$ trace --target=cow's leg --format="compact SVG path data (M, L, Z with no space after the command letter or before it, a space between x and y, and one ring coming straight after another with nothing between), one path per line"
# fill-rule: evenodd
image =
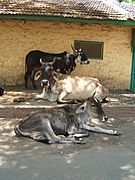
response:
M117 130L109 129L107 129L96 126L92 126L85 124L83 124L82 127L83 128L89 131L91 131L95 132L108 134L113 135L120 135L120 132L119 134Z
M44 134L45 133L41 133L35 132L33 133L31 133L30 136L31 139L44 143L46 143L51 144L51 143Z
M36 90L35 79L34 81L35 72L31 73L31 76L30 76L32 84L34 89Z
M61 136L58 135L58 137L54 132L52 128L49 120L45 120L43 123L43 132L45 137L46 137L49 142L49 143L53 143L68 144L73 143L82 144L82 139L77 139L73 137L66 137L62 135L63 136L59 135Z
M43 127L43 131L44 135L50 143L59 143L63 144L72 143L77 143L81 144L82 143L82 139L76 139L73 137L68 137L70 138L63 136L57 136L54 132L48 119L47 122L45 119Z
M68 103L67 104L71 103L75 103L75 101L73 100L63 100L63 99L67 94L67 92L66 91L62 91L59 95L57 99L57 103L62 103L60 104L64 103Z
M68 138L69 137L79 138L88 137L90 132L87 130L83 128L79 128L78 131L73 134L72 133L71 135L69 131L70 136L69 134Z
M28 80L30 76L30 78L34 89L36 89L35 80L34 82L35 71L30 68L28 69L27 70L24 77L25 81L25 89L29 88L28 87Z
M34 132L30 132L29 128L27 129L28 128L22 129L22 128L20 129L19 125L16 125L14 128L15 133L20 136L27 137L25 138L29 138L42 142L40 141L44 142L42 141L47 141L49 144L59 142L60 138L61 137L56 136L49 122L50 121L46 121L45 119L42 129L41 128L40 132L36 132L36 129ZM40 122L40 119L39 120Z
M28 87L28 81L30 74L29 70L28 69L25 73L24 79L25 81L25 89L29 88Z
M72 135L69 135L68 137L81 138L90 136L89 135L89 131L87 131L83 133L76 133Z
M93 100L94 104L95 104L98 115L101 121L104 122L108 120L108 116L106 116L102 108L101 103L98 99L94 97Z
M35 132L37 131L33 132L30 132L29 129L22 129L21 127L21 130L18 124L14 127L14 130L16 134L16 135L21 136L28 138L29 138L39 141L43 141L44 140L45 142L46 138L43 134L42 132Z
M45 117L45 119L41 119L43 120L42 123L43 123L41 128L40 131L41 132L36 132L36 128L34 132L30 132L31 130L24 128L26 129L21 129L20 130L19 125L16 125L14 129L14 130L17 135L32 139L40 142L44 142L49 144L56 143L68 144L72 143L83 144L82 139L79 138L77 139L73 137L66 137L62 135L58 136L55 134L53 130L49 121L49 118L48 121Z
M106 98L106 97L100 102L103 103L108 103L109 102Z

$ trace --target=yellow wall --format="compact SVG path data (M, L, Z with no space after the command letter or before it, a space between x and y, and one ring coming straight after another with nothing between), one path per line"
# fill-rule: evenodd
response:
M125 26L98 25L94 24L67 23L58 22L36 21L24 21L6 20L2 20L0 23L0 85L20 85L24 83L24 69L25 56L29 51L37 49L48 52L53 52L57 53L66 50L72 53L71 46L74 40L80 40L95 41L104 42L104 56L103 60L92 60L89 65L78 65L74 72L71 74L76 75L85 75L99 78L101 82L109 88L129 88L130 84L131 58L132 60L131 45L131 27Z

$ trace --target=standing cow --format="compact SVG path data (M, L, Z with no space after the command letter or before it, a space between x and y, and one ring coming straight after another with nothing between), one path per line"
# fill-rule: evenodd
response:
M28 115L20 122L14 127L14 130L17 135L33 139L41 142L45 142L50 144L53 143L83 143L82 138L83 137L85 137L89 135L89 131L93 131L103 133L115 135L118 135L118 131L111 129L104 129L96 126L96 127L91 126L87 125L88 120L95 114L99 114L93 110L94 107L91 106L91 99L88 99L88 100L82 103L74 104L69 104L62 106L57 107L59 106L45 108L42 110L35 112L32 113Z
M58 71L63 74L70 74L74 69L76 65L76 63L84 64L88 64L89 62L89 61L85 54L79 49L78 51L76 50L72 47L74 54L70 54L66 51L62 52L63 53L56 54L44 52L37 50L31 51L26 55L25 66L25 77L24 75L25 83L25 88L29 87L27 86L29 77L31 78L32 84L34 89L36 89L36 86L34 80L34 76L35 74L41 66L40 60L41 58L43 62L54 62L53 65L54 70L57 71Z

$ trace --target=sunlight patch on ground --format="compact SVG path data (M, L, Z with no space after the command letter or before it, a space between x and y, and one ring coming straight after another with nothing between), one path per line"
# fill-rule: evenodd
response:
M135 173L135 169L131 164L127 164L127 165L121 167L122 170L127 171L130 173L134 173L133 174Z
M0 158L0 167L3 166L5 166L7 161L6 162L6 158L2 157L1 155Z
M127 97L135 97L135 94L122 94L122 96Z
M73 153L68 154L65 158L67 163L70 164L68 163L72 163L75 158L74 157L79 153L76 151Z

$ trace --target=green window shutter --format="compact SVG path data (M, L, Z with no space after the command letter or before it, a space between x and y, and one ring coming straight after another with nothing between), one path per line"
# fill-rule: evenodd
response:
M77 49L81 48L83 52L87 55L87 57L94 59L97 59L102 60L103 58L103 51L104 43L102 42L88 41L84 41L76 40L75 39L74 44L75 49Z

